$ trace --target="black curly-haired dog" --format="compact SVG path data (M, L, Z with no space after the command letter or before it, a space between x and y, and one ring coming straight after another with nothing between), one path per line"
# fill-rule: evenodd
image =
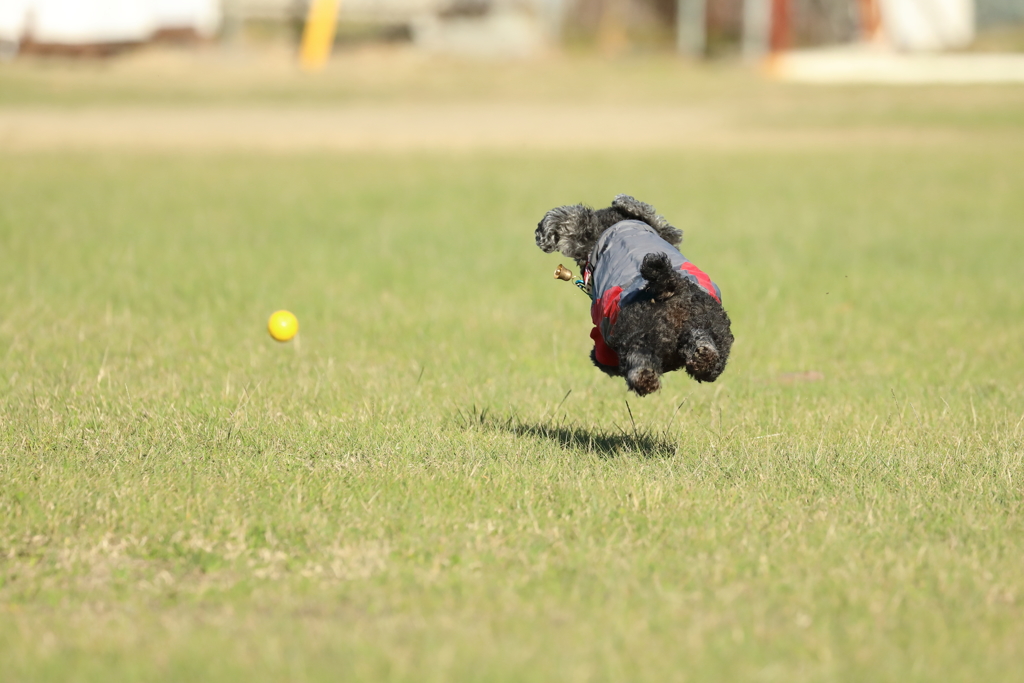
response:
M630 390L642 396L659 390L661 374L682 368L698 382L713 382L724 370L734 339L718 287L676 249L683 235L650 206L627 195L618 195L609 208L595 210L583 205L562 206L548 211L535 230L536 245L547 253L558 251L577 262L582 272L583 283L593 302L591 312L595 327L590 334L596 344L590 355L595 365L609 375L624 377Z

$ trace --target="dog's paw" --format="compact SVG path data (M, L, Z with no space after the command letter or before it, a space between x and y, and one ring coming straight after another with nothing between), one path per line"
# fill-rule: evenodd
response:
M656 392L661 388L660 379L662 367L658 358L652 355L649 349L634 349L620 355L628 388L641 397Z
M569 205L555 208L547 212L535 231L535 241L538 247L547 254L559 250L565 240L580 232L582 227L588 220L591 210L582 205Z
M695 334L693 343L684 349L685 367L687 373L699 382L714 382L724 369L725 363L713 341L705 335Z
M653 368L647 367L641 367L630 370L626 378L628 387L638 395L643 396L656 392L660 389L660 375Z
M682 239L683 233L674 227L662 216L657 213L654 207L629 195L621 194L615 197L612 203L613 207L634 218L643 221L655 229L661 237L674 246L678 246Z

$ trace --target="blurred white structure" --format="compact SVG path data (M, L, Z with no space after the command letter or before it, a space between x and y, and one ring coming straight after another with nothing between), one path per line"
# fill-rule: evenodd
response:
M435 14L451 2L441 0L342 0L339 11L339 17L345 20L390 23L406 23L414 17L426 14ZM228 19L241 20L269 20L273 21L302 20L308 12L309 0L223 0L223 13Z
M974 40L976 31L976 0L834 0L814 3L797 0L743 0L743 24L742 51L746 58L759 59L772 50L770 34L791 35L792 25L799 22L798 14L826 6L842 8L848 16L857 17L861 24L859 34L861 39L884 45L902 52L927 52L964 48ZM680 4L706 2L708 0L678 0ZM778 26L779 21L788 22L789 26ZM1024 0L1006 0L1010 2L1019 2L1024 6Z
M218 30L221 16L220 0L0 0L0 41L16 45L27 38L38 44L83 45L142 42L162 30L191 30L202 36L211 36Z
M503 9L479 16L459 17L440 17L436 15L422 15L411 25L413 40L417 46L428 51L478 57L527 57L540 51L545 45L544 32L538 18L525 12Z
M205 38L217 34L225 23L227 32L246 21L303 21L311 0L0 0L0 58L14 55L23 41L46 46L98 46L146 42L159 32L190 31ZM417 46L432 51L484 56L526 56L559 39L568 0L341 0L339 21L404 26Z
M878 5L880 22L873 36L858 43L834 45L810 49L775 51L767 61L768 73L783 80L811 83L953 84L988 83L1024 83L1024 53L991 54L954 52L970 45L976 34L976 0L874 0ZM774 0L745 0L749 2L770 2Z
M896 85L929 84L1024 84L1024 54L968 53L964 54L927 52L917 53L901 53L872 49L831 48L816 50L802 50L785 53L769 64L770 73L781 80L819 84L883 84Z
M428 51L484 57L494 56L522 57L538 52L547 43L559 39L567 0L341 0L338 16L339 21L406 26L415 45ZM224 20L233 24L251 20L303 20L308 10L309 0L224 0Z
M898 50L913 52L922 51L935 51L965 47L973 41L975 36L975 0L879 0L882 20L882 29L887 40Z

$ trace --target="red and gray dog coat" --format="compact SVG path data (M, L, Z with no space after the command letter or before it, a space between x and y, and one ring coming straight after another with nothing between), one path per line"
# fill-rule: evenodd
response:
M606 343L616 323L620 308L635 298L646 283L639 271L646 254L662 252L667 255L673 267L679 269L685 277L699 286L717 301L721 302L721 294L717 285L702 271L689 261L672 245L660 237L652 227L638 220L624 220L615 224L602 234L591 253L585 271L591 287L593 329L590 335L595 343L595 355L598 362L608 366L619 366L618 354Z

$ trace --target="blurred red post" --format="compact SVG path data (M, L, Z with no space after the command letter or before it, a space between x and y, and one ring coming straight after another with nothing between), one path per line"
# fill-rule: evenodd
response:
M789 49L792 41L791 22L792 18L790 0L771 0L770 38L769 43L770 54L776 55Z
M879 40L881 36L882 21L879 0L858 0L858 8L860 16L862 36L865 41L873 42Z

